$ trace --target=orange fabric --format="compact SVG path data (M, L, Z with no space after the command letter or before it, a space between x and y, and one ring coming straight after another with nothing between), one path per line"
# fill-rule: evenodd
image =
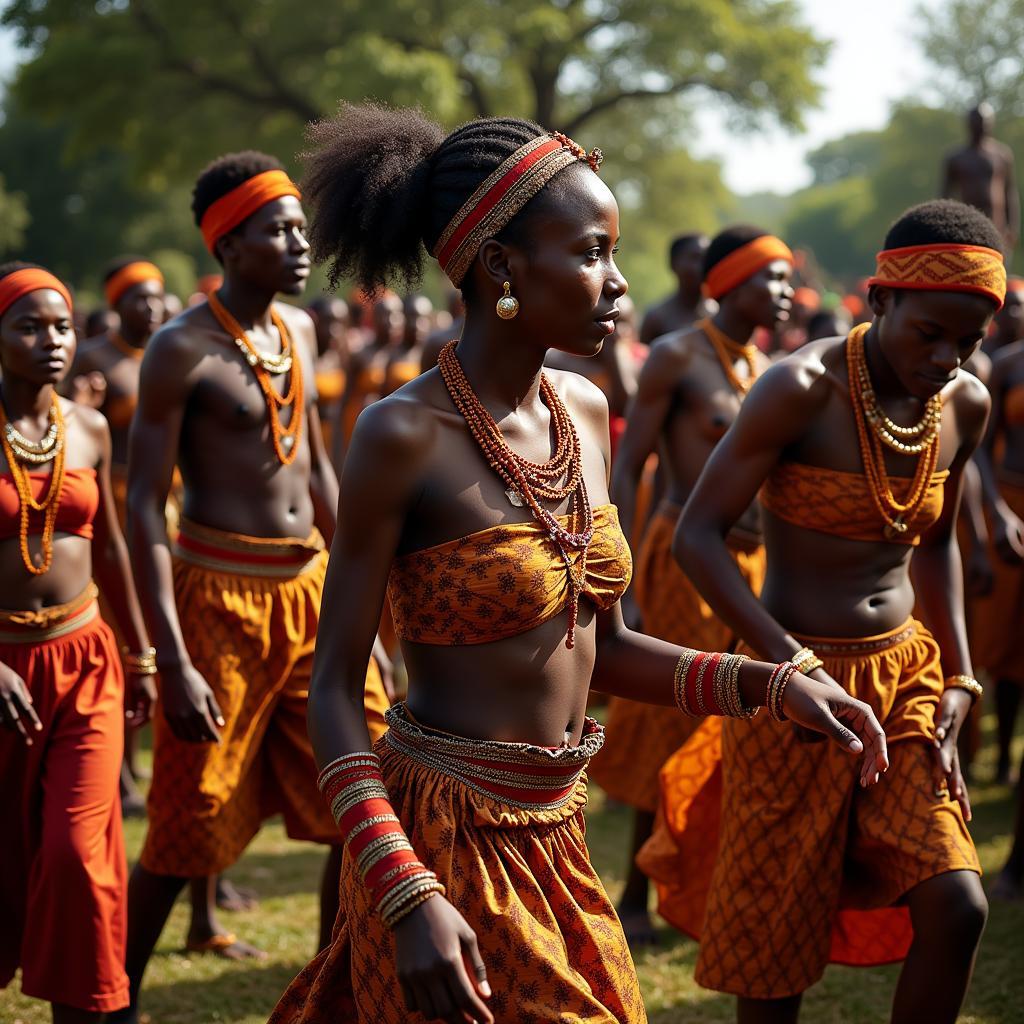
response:
M30 267L15 271L0 279L0 318L17 301L25 295L35 290L53 290L59 293L66 303L70 314L73 307L70 293L66 287L58 278L41 268Z
M106 283L104 287L105 297L109 306L113 308L128 289L146 281L155 280L162 286L164 282L163 274L155 265L147 261L136 261L125 266L116 272Z
M420 373L420 360L412 361L400 360L391 362L387 367L384 386L384 393L389 394L418 377Z
M706 275L703 284L703 291L707 297L718 299L747 280L764 267L780 258L793 264L794 258L793 253L783 241L773 235L763 235L736 249L717 263Z
M1007 564L990 544L989 555L994 574L992 591L984 597L971 597L971 656L975 670L984 669L992 680L1007 679L1024 686L1024 658L1021 654L1019 637L1024 618L1024 566ZM1024 518L1024 487L1001 480L999 486L1002 496L1015 514Z
M128 981L124 970L127 876L118 786L123 746L123 679L114 637L95 613L86 624L59 638L36 642L0 643L0 661L24 678L43 728L29 748L15 732L0 729L0 828L4 837L0 869L0 989L7 985L20 965L22 973L21 986L24 995L96 1012L115 1011L128 1005ZM0 631L9 617L0 612Z
M821 652L827 671L854 696L870 704L887 732L891 766L882 784L866 790L858 785L858 760L830 743L801 744L791 726L761 714L750 723L711 718L662 771L662 801L654 836L641 851L637 862L657 883L660 913L674 925L702 941L695 977L701 986L753 998L779 998L803 992L820 978L828 961L863 966L903 960L913 935L908 908L895 905L906 892L931 877L953 870L981 871L976 853L957 804L946 795L935 796L931 740L943 679L937 644L918 622L879 637L854 640L800 639ZM864 653L857 644L889 645ZM844 650L824 650L826 642Z
M93 524L99 505L99 493L95 470L91 468L65 469L55 527L56 533L76 536L91 540L93 536ZM11 473L0 473L0 541L19 536L20 520L20 501ZM28 475L34 497L38 500L50 486L51 471L47 469L39 472L33 471ZM31 510L29 517L29 535L42 534L44 513Z
M247 575L185 560L180 549L174 565L176 599L184 640L193 664L209 683L226 720L219 744L192 744L174 738L162 713L155 716L153 779L148 798L149 829L140 862L153 873L196 878L219 873L234 863L267 818L281 812L289 837L325 843L338 842L337 828L315 785L317 771L306 729L308 689L327 558L322 549L292 576ZM251 547L255 539L213 530L184 520L181 533L200 531L207 543L220 533L224 561ZM217 561L204 551L203 562ZM287 540L266 543L285 547Z
M948 470L933 474L926 496L916 518L908 523L909 531L892 540L884 535L885 523L873 502L866 477L860 473L852 473L793 462L779 462L763 485L759 496L763 507L779 518L803 528L855 540L915 545L919 544L921 535L941 517ZM894 495L900 502L905 499L911 484L910 478L890 477Z
M126 431L130 428L138 400L138 394L128 395L110 396L104 403L102 411L112 430L119 431Z
M589 1024L644 1024L646 1018L634 968L618 919L591 864L585 840L586 785L582 778L564 804L553 809L525 809L502 802L392 746L386 738L376 745L393 808L419 857L446 884L447 896L475 932L494 996L487 1002L498 1024L561 1020ZM383 926L348 855L341 876L342 907L330 946L312 961L286 991L271 1018L271 1024L423 1024L424 1017L407 1013L395 972L392 933ZM567 748L554 755L576 765L580 748ZM551 762L551 752L528 747L540 764ZM520 744L500 744L515 750L518 764L529 764ZM464 761L466 777L480 773L472 762ZM451 750L450 758L465 760L465 750ZM392 734L403 727L392 712ZM455 737L452 748L467 742ZM487 743L489 754L499 744Z
M315 375L315 382L319 404L323 407L339 400L344 393L346 382L346 375L344 370L337 368L329 371L317 371Z
M393 562L388 585L388 595L397 636L408 641L444 645L485 643L526 632L559 614L566 606L570 596L567 567L559 550L535 521L491 527L468 536L402 556ZM608 609L619 599L629 583L632 559L613 504L594 508L594 535L587 554L583 594L599 608Z
M964 292L984 295L996 302L998 308L1002 306L1006 294L1007 276L1002 253L986 247L946 243L903 247L882 251L877 254L876 272L868 281L869 286L876 285L917 290L934 290Z
M694 733L700 721L659 707L613 696L609 701L605 746L592 762L588 773L612 798L633 807L652 812L657 809L659 794L659 773L663 764ZM679 514L679 507L665 502L652 518L636 563L635 596L642 615L644 632L660 639L706 651L727 651L735 640L731 630L717 618L672 555L671 544ZM760 547L753 551L731 550L737 564L755 595L760 592L765 570L764 550Z
M1007 425L1018 426L1024 424L1024 383L1008 389L1003 400L1003 411Z
M216 242L263 206L279 198L290 196L301 199L301 192L283 170L268 170L250 178L211 204L201 218L200 229L208 250L213 254Z

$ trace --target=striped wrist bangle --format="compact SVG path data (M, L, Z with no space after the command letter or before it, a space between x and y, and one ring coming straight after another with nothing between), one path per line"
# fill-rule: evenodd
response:
M770 674L766 695L766 705L773 720L783 722L787 720L783 703L784 694L791 678L798 670L793 661L787 661L776 665Z
M970 693L975 700L980 699L983 695L984 689L978 680L971 676L964 674L956 674L945 679L944 684L944 689L963 689Z

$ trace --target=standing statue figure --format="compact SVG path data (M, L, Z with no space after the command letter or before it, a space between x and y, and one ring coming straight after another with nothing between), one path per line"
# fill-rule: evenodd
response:
M968 143L949 153L944 164L942 194L943 198L956 198L977 208L989 216L1003 237L1007 259L1012 253L1018 240L1020 221L1020 202L1014 178L1014 158L1011 148L993 138L994 111L990 104L982 102L967 113Z

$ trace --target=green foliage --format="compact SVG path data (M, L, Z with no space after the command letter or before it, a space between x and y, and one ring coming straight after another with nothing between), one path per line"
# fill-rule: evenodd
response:
M990 101L1003 116L1024 116L1024 40L1019 29L1024 22L1024 0L949 0L942 4L923 4L918 8L917 17L923 25L920 41L926 55L936 67L936 85L944 100L953 107L964 109L983 100Z
M870 183L865 176L856 176L812 187L794 197L787 220L786 239L790 245L812 251L817 262L833 275L852 280L868 272L873 254L879 246L869 233L873 210Z
M25 230L29 224L30 218L24 193L6 191L4 175L0 174L0 257L14 251L23 243Z

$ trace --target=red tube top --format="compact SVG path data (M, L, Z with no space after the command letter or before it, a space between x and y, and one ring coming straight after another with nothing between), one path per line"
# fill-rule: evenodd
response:
M99 493L96 472L93 468L70 468L65 470L55 528L56 534L68 534L91 540L93 536L93 524L99 505ZM20 500L11 473L1 473L0 478L0 540L15 538L19 535L20 515ZM29 474L34 497L39 500L50 486L50 469ZM29 521L29 533L35 535L42 534L44 516L42 512L31 511Z

